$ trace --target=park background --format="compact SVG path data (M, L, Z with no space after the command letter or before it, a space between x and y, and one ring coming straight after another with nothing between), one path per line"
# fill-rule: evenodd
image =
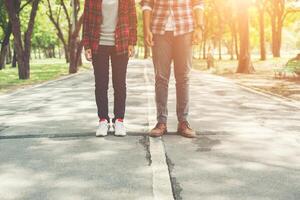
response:
M0 35L1 47L0 94L0 113L0 200L46 199L65 200L97 199L112 200L134 199L217 200L299 200L300 194L300 106L299 61L294 59L299 52L300 20L299 1L267 0L256 1L244 0L206 0L205 13L206 27L202 43L194 46L194 68L190 77L190 88L191 94L189 123L197 133L197 138L191 139L180 137L177 132L176 103L176 90L174 77L170 79L168 105L169 110L168 134L158 138L148 137L148 133L156 123L155 78L150 50L145 48L143 43L141 7L137 4L139 22L138 26L139 37L136 58L130 60L128 67L127 86L126 126L129 136L124 138L115 137L112 131L106 138L95 138L95 131L98 125L94 91L94 75L90 63L85 61L82 53L81 36L83 1L73 0L0 0ZM109 107L113 108L113 89L109 87Z
M249 0L245 1L233 0L205 0L205 31L203 35L203 41L199 44L194 46L194 69L227 77L234 79L237 83L254 89L292 99L300 100L299 71L299 64L288 66L288 61L300 53L300 0ZM0 0L0 44L1 48L0 57L0 93L5 93L71 74L90 69L92 65L84 60L82 43L81 42L82 16L84 5L84 0ZM151 50L143 45L142 12L137 0L138 26L138 44L136 48L136 58L145 59L151 57Z

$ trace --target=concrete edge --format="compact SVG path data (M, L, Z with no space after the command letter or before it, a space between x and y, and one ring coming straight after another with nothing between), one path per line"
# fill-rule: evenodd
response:
M295 108L300 109L300 103L294 100L277 94L270 92L267 91L259 88L255 88L248 86L247 85L235 82L237 85L243 89L256 94L266 97L279 102L286 105L287 106Z
M150 151L152 163L151 162L152 174L152 180L153 180L152 184L154 199L157 200L173 200L174 198L172 189L172 185L170 177L169 170L166 159L165 150L162 139L160 138L149 138L150 144Z
M254 88L238 82L234 80L223 76L204 72L204 74L212 75L213 76L217 76L229 81L230 81L237 85L244 90L262 96L266 97L273 100L281 103L287 106L294 108L300 109L300 102L294 100L271 92L269 92L265 90L257 88ZM191 70L198 73L202 73L202 72L196 69L193 69Z
M153 195L155 200L174 200L174 198L169 168L167 163L167 159L164 145L161 137L159 138L153 138L149 137L149 146L151 158L152 164L151 162L152 174L152 185ZM154 113L155 113L155 105L151 96L147 93L148 109L148 132L151 128L155 123L156 121ZM146 84L146 90L148 93L151 92L151 87L150 80L148 76L148 68L145 63L144 70L144 76Z

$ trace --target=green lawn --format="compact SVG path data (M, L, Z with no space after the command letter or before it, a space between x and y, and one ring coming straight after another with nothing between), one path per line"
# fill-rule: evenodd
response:
M18 72L17 68L12 68L8 66L3 70L0 71L0 93L3 93L17 89L25 86L32 85L36 84L55 79L62 76L68 75L68 64L66 64L64 60L54 59L45 59L41 60L35 60L31 62L30 76L30 80L19 80L18 76ZM80 72L81 70L85 70L89 67L85 66L80 68Z
M209 70L207 69L207 65L206 60L202 60L194 59L193 65L194 69L202 71L208 71L215 74L222 75L226 75L235 74L236 70L237 70L238 62L237 60L231 60L227 59L221 60L215 59L214 64L215 62L215 67L214 67ZM260 60L256 58L252 59L252 63L256 71L255 73L258 74L264 73L266 74L270 74L272 77L274 74L274 70L279 67L283 67L287 62L290 58L285 57L283 58L269 58L268 60L264 61L260 61Z

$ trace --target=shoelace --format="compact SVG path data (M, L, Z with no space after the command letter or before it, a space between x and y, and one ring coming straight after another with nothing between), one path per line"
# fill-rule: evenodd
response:
M184 125L189 129L191 129L190 126L189 122L186 121L181 123Z
M161 127L165 125L162 123L158 123L155 128L159 129L163 128Z

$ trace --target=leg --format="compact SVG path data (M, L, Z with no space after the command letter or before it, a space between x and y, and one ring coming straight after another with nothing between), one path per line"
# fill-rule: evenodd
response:
M189 33L184 35L176 37L173 46L174 70L176 82L177 109L177 113L178 121L180 122L187 121L188 114L189 110L189 82L190 72L192 64L192 35L193 34Z
M126 98L126 79L128 60L128 54L120 55L116 55L114 51L111 58L112 64L112 74L114 93L114 120L117 119L123 119L125 114Z
M108 94L107 96L109 77L109 58L110 52L108 47L104 46L99 46L98 51L98 52L93 54L93 62L92 60L94 70L95 80L95 92L96 102L98 110L98 115L100 119L106 118L109 122L108 109Z
M157 121L160 123L166 123L167 121L168 112L167 108L168 94L168 87L170 75L170 67L172 59L172 50L173 34L172 32L168 32L164 34L166 35L154 35L153 57L153 61L155 70L155 91L156 95L157 117Z

